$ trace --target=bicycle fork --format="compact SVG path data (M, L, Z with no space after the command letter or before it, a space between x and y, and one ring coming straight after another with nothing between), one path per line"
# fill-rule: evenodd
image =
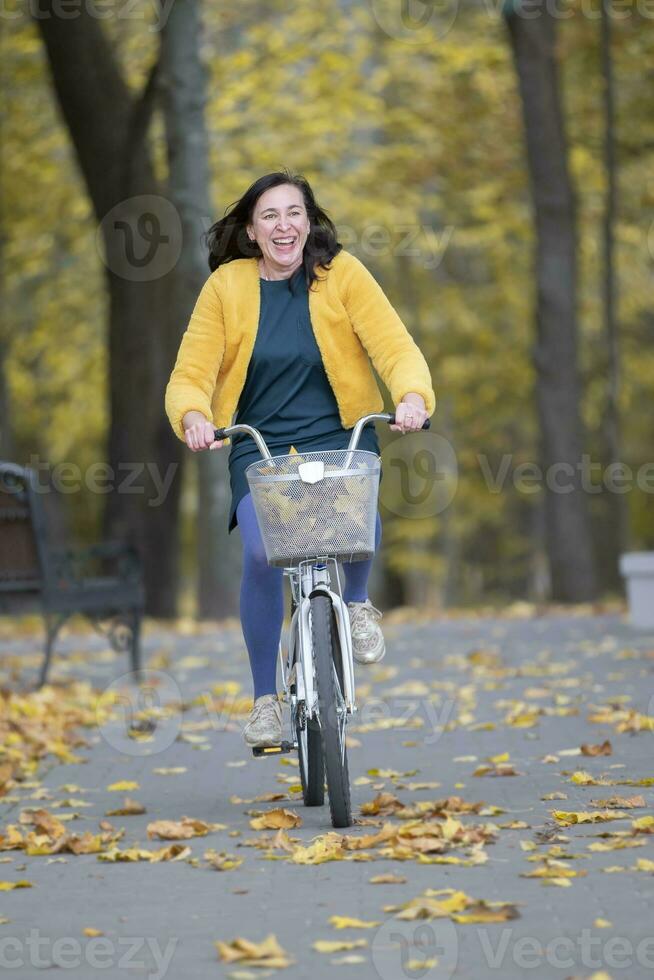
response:
M310 617L312 596L322 593L329 597L335 617L342 663L343 687L342 694L347 712L354 713L356 709L352 646L348 608L342 597L338 565L335 559L328 559L323 563L317 564L311 561L302 562L298 568L292 570L295 576L296 606L290 631L289 664L300 661L307 715L311 718L318 717L318 699L314 684L313 647ZM329 564L333 565L335 589L333 589L329 569ZM299 650L295 651L294 644L299 645Z

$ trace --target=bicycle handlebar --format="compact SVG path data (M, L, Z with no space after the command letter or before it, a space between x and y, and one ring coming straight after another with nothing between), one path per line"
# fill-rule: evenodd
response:
M238 424L230 426L214 429L215 440L223 440L241 432L249 435L255 442L264 459L271 459L272 456L259 430L246 424ZM359 419L355 425L347 448L349 452L357 448L363 428L370 421L385 421L390 425L395 424L395 413L372 413ZM422 425L422 430L428 430L432 424L428 418Z

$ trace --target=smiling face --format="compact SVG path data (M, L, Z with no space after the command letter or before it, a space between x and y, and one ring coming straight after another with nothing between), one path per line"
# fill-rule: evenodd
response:
M265 191L256 202L251 224L247 226L247 233L251 240L255 240L261 249L265 274L271 278L287 278L302 264L303 251L308 235L310 226L302 192L292 184L282 184Z

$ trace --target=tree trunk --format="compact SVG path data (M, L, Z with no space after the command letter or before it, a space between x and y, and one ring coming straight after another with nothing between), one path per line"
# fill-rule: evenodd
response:
M4 232L5 224L4 201L0 196L0 269L0 460L14 460L13 436L11 426L11 420L8 383L6 371L6 363L9 346L6 336L6 322L5 313L6 295L4 273L4 245L5 241Z
M616 307L617 302L614 254L614 229L617 205L615 134L615 104L611 40L612 36L611 13L607 8L607 0L601 0L601 61L603 81L604 123L604 156L606 180L605 208L603 222L603 246L604 258L601 287L604 303L604 320L607 345L606 391L606 404L603 422L605 443L609 464L623 463L620 430L619 404L620 372ZM628 550L629 533L627 501L623 493L608 494L610 551L610 566L607 584L614 588L621 585L617 560L620 552Z
M581 388L577 365L576 268L576 227L574 194L567 164L567 150L559 92L555 45L555 22L547 4L540 0L537 17L523 17L518 4L504 8L520 88L537 237L536 266L537 292L535 364L537 375L536 390L541 436L542 465L547 478L545 493L546 535L553 599L564 601L586 601L596 595L595 566L587 500L581 486L580 465L583 441L580 407Z
M181 218L182 243L171 305L180 340L201 289L209 274L206 251L202 243L202 232L212 223L210 194L209 149L205 120L207 80L205 68L200 58L201 19L198 5L192 0L175 0L162 35L160 76L168 145L170 198ZM202 618L217 618L237 613L238 576L233 573L240 551L236 534L228 537L226 520L230 499L226 450L197 454L199 497L197 520L198 615Z
M44 42L62 115L67 125L99 224L98 239L103 249L109 295L109 323L108 327L110 424L107 457L113 472L111 492L107 495L104 524L106 534L128 539L138 548L144 568L148 613L164 617L174 614L177 585L177 524L182 446L170 429L163 408L164 393L179 338L169 311L169 293L173 275L176 213L163 197L155 177L146 140L154 93L153 75L140 100L134 100L120 74L113 52L99 22L82 6L74 19L63 19L54 8L54 0L42 0L37 24Z

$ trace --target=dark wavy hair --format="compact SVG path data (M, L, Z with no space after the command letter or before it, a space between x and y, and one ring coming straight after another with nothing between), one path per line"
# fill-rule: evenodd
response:
M251 241L247 234L247 225L251 224L256 203L262 194L271 188L285 184L295 186L301 191L310 224L310 229L303 253L303 269L308 289L318 278L317 269L321 267L327 270L332 259L342 250L342 246L337 240L336 228L327 214L317 203L313 192L306 178L286 170L270 173L258 178L237 201L228 207L223 218L218 221L206 232L204 238L209 251L208 261L211 271L228 262L241 258L261 257L262 253L256 241Z

